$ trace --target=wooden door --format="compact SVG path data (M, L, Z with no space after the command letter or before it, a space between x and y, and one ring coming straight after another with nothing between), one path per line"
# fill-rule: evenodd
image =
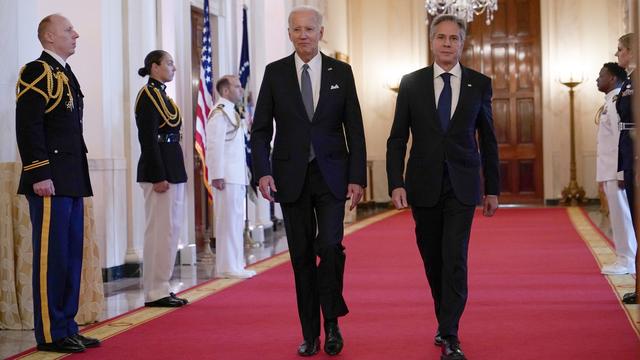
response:
M499 9L495 14L491 25L487 26L484 21L484 15L477 16L469 26L461 63L491 77L493 81L493 110L494 124L499 145L501 180L501 203L541 203L543 199L542 126L541 111L541 72L539 0L499 0Z

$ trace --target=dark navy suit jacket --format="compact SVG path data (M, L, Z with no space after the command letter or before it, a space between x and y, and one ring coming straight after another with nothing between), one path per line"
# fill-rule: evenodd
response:
M624 123L633 123L634 121L632 110L633 86L632 87L631 77L629 77L622 85L616 101L616 109L620 117L620 121ZM634 163L634 145L633 140L630 136L630 131L620 131L618 157L618 171L626 170L628 171L633 169Z
M439 200L444 170L444 166L448 166L448 172L453 189L457 199L464 204L471 205L479 203L482 194L491 195L499 195L499 171L497 143L493 126L491 101L492 91L490 78L463 66L459 99L447 129L444 132L438 119L434 91L433 65L403 76L397 99L394 121L387 143L387 168L389 192L403 186L407 192L407 200L411 206L433 207ZM412 136L412 145L405 172L405 155L410 132ZM481 191L481 168L484 176L484 191Z
M317 162L324 179L336 199L345 199L349 182L366 186L366 155L364 133L360 108L351 67L347 64L326 56L322 54L322 69L319 99L311 123L306 114L302 98L295 65L294 53L267 65L256 106L251 134L251 149L255 180L267 175L273 175L277 190L275 194L276 201L285 203L296 201L301 193L305 178L311 143L313 146ZM270 156L273 131L275 118L275 135L272 158Z

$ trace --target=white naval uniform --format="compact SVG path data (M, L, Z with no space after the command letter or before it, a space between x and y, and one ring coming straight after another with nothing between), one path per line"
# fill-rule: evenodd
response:
M616 88L605 95L605 103L599 121L597 136L597 150L596 181L602 182L608 204L614 244L618 263L633 268L634 264L637 245L628 203L624 188L619 188L618 181L623 179L622 172L618 172L618 144L620 131L618 127L620 119L616 109L614 97L619 93L620 88Z
M143 190L145 202L145 227L143 255L143 285L145 297L145 302L151 302L168 296L173 291L169 283L174 269L178 245L184 220L184 213L185 183L169 184L169 188L166 192L158 193L153 190L153 183L139 183Z
M213 188L213 196L215 223L216 253L216 274L243 272L245 265L243 239L245 196L248 179L248 171L246 163L245 136L247 131L244 122L236 113L232 102L221 97L216 104L207 122L206 129L206 158L209 184L213 179L224 179L225 186L223 191Z

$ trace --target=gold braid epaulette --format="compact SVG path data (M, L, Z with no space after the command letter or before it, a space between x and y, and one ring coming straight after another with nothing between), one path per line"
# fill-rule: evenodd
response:
M143 93L147 95L165 122L158 127L161 128L167 125L171 127L177 127L181 122L180 110L176 103L171 98L167 96L171 105L175 109L175 113L171 113L167 107L160 92L157 88L153 87L153 89L157 97L157 99L153 96L149 90L149 86L145 85L139 92L137 96L135 104L135 108L137 108L138 103Z
M70 101L73 101L70 90L68 77L61 71L57 71L54 75L49 64L41 60L36 60L43 64L43 72L35 80L30 83L25 82L22 78L22 74L26 67L26 65L20 70L19 77L16 87L16 92L17 94L16 101L29 90L35 91L44 97L47 104L52 100L55 102L50 106L46 108L45 113L49 113L60 103L65 85L66 85L68 94ZM36 86L45 76L47 83L47 90L46 92ZM54 77L57 83L54 90ZM20 86L25 87L20 91Z

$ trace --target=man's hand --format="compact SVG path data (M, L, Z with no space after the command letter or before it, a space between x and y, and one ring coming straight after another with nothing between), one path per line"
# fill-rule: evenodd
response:
M33 184L33 189L35 194L39 196L54 196L55 194L55 189L53 183L51 179L47 179Z
M222 191L225 187L225 183L224 179L216 179L212 180L212 186L218 190Z
M273 177L269 175L268 175L261 177L259 180L259 190L263 197L265 199L271 202L275 201L274 200L274 199L271 195L271 191L276 192L278 192L277 191Z
M403 187L400 187L393 190L391 196L392 194L392 201L395 208L399 210L408 207L406 191Z
M483 204L483 215L486 217L490 217L494 215L498 208L498 196L496 195L487 195L484 197Z
M355 208L362 198L363 194L363 188L361 185L357 184L348 184L347 198L351 200L351 204L349 210L350 211L351 211Z
M153 191L157 192L158 193L162 193L166 192L169 188L169 184L168 181L164 180L166 181L156 182L158 183L153 183Z

